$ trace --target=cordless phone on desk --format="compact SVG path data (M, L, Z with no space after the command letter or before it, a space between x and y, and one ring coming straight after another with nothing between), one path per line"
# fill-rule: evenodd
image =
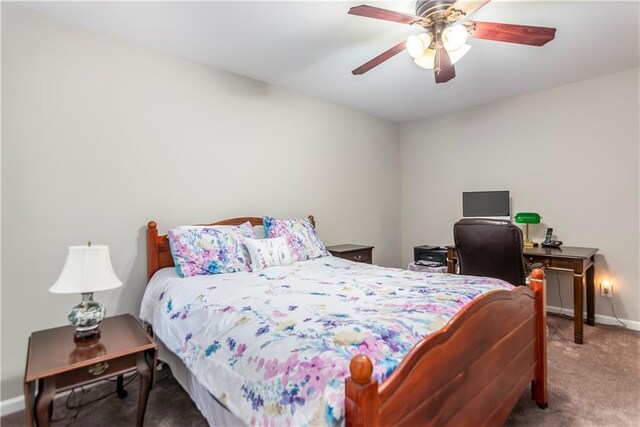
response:
M540 244L544 247L553 248L558 248L564 243L561 241L552 240L553 228L548 228L546 233L546 237L544 241Z

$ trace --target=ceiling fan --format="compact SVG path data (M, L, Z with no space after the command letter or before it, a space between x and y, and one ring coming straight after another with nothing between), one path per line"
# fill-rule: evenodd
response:
M367 5L353 7L349 10L349 14L419 26L427 31L410 37L352 71L353 75L360 75L372 69L406 49L418 66L434 70L436 83L445 83L455 77L454 64L470 50L471 46L466 43L468 37L536 46L542 46L554 39L556 28L473 21L466 20L470 15L489 2L491 0L417 0L416 5L416 16Z

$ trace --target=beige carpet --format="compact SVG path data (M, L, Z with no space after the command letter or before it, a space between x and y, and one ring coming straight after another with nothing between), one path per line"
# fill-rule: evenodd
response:
M549 409L541 410L529 398L529 391L525 392L507 422L507 426L640 426L640 333L609 326L586 327L585 345L580 346L573 343L572 321L556 317L549 317L550 336L548 360L549 370ZM129 396L121 401L114 395L76 410L66 410L64 399L57 399L54 412L55 426L117 426L134 424L137 398L137 378L128 388ZM172 377L166 377L166 369L158 375L167 379L159 383L151 393L145 420L147 426L205 426L206 422L186 394ZM115 383L105 383L90 390L78 400L87 401L114 391ZM24 426L24 416L21 412L2 417L0 422L3 427Z
M585 325L585 343L581 345L573 344L573 321L551 316L548 321L549 328L548 365L549 409L543 411L537 408L536 404L529 399L529 393L524 393L507 422L508 426L526 425L547 426L640 426L640 332L627 330L620 327L597 325L593 327Z

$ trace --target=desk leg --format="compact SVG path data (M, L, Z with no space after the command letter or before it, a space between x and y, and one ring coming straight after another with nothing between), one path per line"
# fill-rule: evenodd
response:
M152 366L148 359L146 352L140 352L137 357L137 368L140 379L140 386L138 406L136 422L136 427L141 427L143 426L147 403L152 381Z
M574 301L574 342L578 344L583 344L583 326L584 322L583 313L583 289L584 275L574 274L574 287L573 291Z
M24 385L25 409L25 422L27 427L34 427L34 417L33 412L34 408L33 406L33 402L35 391L35 380L30 382L25 382Z
M36 420L38 427L49 427L51 418L52 405L55 394L55 384L54 380L50 378L39 380L39 390L35 402L36 416Z
M448 248L447 259L447 273L452 274L456 274L457 259L456 254L457 256L456 251L450 248Z
M595 308L594 304L595 294L595 285L594 281L595 271L595 263L586 271L586 283L587 315L586 324L593 326L595 323Z

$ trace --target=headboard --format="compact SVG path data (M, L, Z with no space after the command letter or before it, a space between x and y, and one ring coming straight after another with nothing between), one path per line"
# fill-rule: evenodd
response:
M147 225L147 281L149 281L155 272L163 268L175 266L171 252L167 235L159 235L156 221L150 221ZM259 226L263 225L263 221L261 217L239 217L220 221L209 224L197 224L200 225L239 225L248 221L254 226ZM308 218L315 229L316 225L314 215L309 215Z

